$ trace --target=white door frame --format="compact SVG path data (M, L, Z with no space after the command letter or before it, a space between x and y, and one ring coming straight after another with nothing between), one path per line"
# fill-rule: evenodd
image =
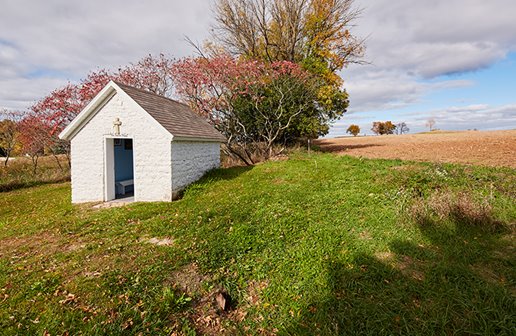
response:
M114 200L116 196L115 187L115 171L114 148L114 137L106 137L104 141L104 200L105 202L109 201Z
M136 181L135 158L136 160L135 151L135 147L134 138L121 136L108 135L104 137L104 200L105 202L113 200L116 198L115 177L115 166L114 143L114 139L129 139L133 141L133 178L135 182L134 187L135 197L136 195Z

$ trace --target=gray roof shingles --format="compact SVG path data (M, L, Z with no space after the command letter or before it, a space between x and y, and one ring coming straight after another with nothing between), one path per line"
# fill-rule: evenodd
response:
M196 114L186 105L177 101L120 83L115 83L168 131L175 137L193 138L198 139L214 140L224 142L226 138L204 119L200 116Z

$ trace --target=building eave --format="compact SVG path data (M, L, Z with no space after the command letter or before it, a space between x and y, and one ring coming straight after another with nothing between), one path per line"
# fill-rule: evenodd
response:
M173 136L172 141L183 141L202 142L209 142L224 143L227 141L224 139L206 138L200 137L180 136Z
M90 118L101 107L115 95L117 91L115 87L113 82L111 80L95 97L72 121L59 135L59 138L67 141L71 140Z

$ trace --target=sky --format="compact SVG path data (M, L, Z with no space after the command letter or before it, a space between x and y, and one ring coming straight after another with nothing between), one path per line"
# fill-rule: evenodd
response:
M334 123L328 136L342 136L350 124L360 124L363 133L370 133L372 121L406 122L412 133L425 130L425 123L430 117L435 119L437 128L445 130L484 129L516 129L516 0L355 0L355 7L363 10L350 32L366 40L366 65L351 65L340 73L350 97L350 107L342 119ZM116 69L150 54L163 53L174 58L193 55L194 51L186 41L186 36L199 43L209 37L212 14L210 0L148 0L144 1L122 0L31 0L0 0L0 108L24 110L54 89L85 77L90 71L102 68Z

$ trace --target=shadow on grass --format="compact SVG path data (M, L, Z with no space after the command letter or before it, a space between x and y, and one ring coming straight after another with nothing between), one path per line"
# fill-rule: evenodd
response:
M349 150L365 148L374 147L380 147L385 145L377 144L359 144L355 145L345 144L347 145L341 144L317 144L317 145L323 153L324 152L341 152Z
M230 181L251 170L254 166L237 166L239 167L224 168L214 169L205 174L201 179L194 183L188 186L183 190L176 195L176 200L182 199L186 195L194 195L200 193L206 189L210 184L220 181Z
M438 222L428 218L422 219L418 224L427 244L416 244L410 241L396 241L391 244L388 251L371 254L360 253L353 264L345 264L335 258L327 262L327 285L330 289L327 297L314 300L294 323L280 333L290 335L322 335L373 334L377 335L408 334L413 335L458 334L509 335L514 333L516 317L516 304L514 282L514 242L501 233L510 233L508 223L499 223L498 232L479 228L477 218L470 219L463 214L453 214L448 218L450 226L443 226L442 220ZM488 218L489 223L497 222L492 218Z
M235 166L237 167L225 168L221 168L212 170L209 172L200 180L197 183L203 184L208 182L227 181L232 180L247 172L251 171L255 166Z

